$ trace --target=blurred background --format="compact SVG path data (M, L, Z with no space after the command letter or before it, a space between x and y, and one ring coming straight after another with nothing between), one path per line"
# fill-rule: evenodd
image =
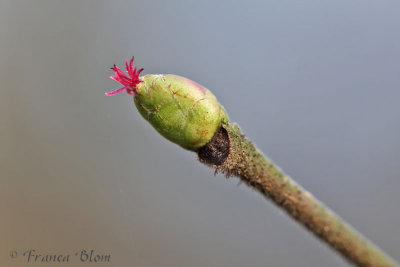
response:
M319 1L313 0L291 1L111 1L87 0L60 1L46 0L28 1L2 0L0 7L0 266L28 266L23 252L34 249L36 254L73 254L84 249L103 255L111 255L109 266L348 266L345 261L286 216L282 211L234 178L226 179L196 161L196 156L161 137L138 113L130 96L122 94L107 98L103 93L118 88L119 84L110 79L112 64L124 67L124 61L134 55L136 66L145 68L144 73L172 73L187 77L211 89L227 110L232 121L238 122L244 132L259 148L292 177L393 257L400 261L399 167L400 155L400 30L399 1ZM71 256L70 266L87 266L75 257Z

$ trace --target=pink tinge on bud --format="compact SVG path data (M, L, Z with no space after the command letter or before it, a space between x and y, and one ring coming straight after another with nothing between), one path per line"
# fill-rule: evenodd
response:
M129 94L133 96L136 92L136 86L141 82L142 82L139 78L140 73L144 70L143 69L137 70L136 66L134 69L133 66L134 57L132 57L129 63L129 65L127 59L126 62L126 67L129 77L119 68L115 65L111 69L115 72L115 76L110 76L110 78L117 81L121 83L124 87L104 94L108 95L106 96L113 95L125 91Z

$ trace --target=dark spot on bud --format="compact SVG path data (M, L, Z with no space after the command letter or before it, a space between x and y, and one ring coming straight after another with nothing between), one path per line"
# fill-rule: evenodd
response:
M222 125L216 132L213 137L211 141L201 148L199 149L198 154L200 161L208 164L215 165L222 165L228 157L230 149L230 142L228 132Z

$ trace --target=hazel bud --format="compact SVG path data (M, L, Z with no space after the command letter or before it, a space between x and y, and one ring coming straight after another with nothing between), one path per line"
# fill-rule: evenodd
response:
M164 137L186 149L193 151L197 151L211 140L222 122L228 122L228 118L224 109L218 102L215 96L207 89L193 81L183 77L169 74L165 75L146 75L139 77L141 70L137 71L135 66L133 70L133 56L129 63L126 62L129 78L124 74L122 70L115 66L112 68L115 72L115 76L109 77L120 82L124 87L105 95L112 95L124 91L134 95L134 102L140 114Z

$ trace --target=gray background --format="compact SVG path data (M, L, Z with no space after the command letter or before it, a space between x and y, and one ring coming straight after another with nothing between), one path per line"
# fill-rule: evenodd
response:
M123 61L134 55L136 65L145 68L144 73L173 73L188 77L211 89L228 111L229 115L262 150L296 180L395 258L400 259L399 175L400 138L400 30L399 1L315 1L311 0L293 1L10 1L2 0L0 7L0 266L28 266L21 253L34 248L38 254L70 254L81 249L95 249L98 253L110 253L112 266L348 266L341 258L292 221L280 210L234 178L227 180L196 161L195 154L184 150L161 137L138 113L128 94L105 97L104 92L119 88L119 84L109 79L112 64L123 66ZM88 266L73 259L69 266ZM14 250L20 254L12 260L9 255Z

